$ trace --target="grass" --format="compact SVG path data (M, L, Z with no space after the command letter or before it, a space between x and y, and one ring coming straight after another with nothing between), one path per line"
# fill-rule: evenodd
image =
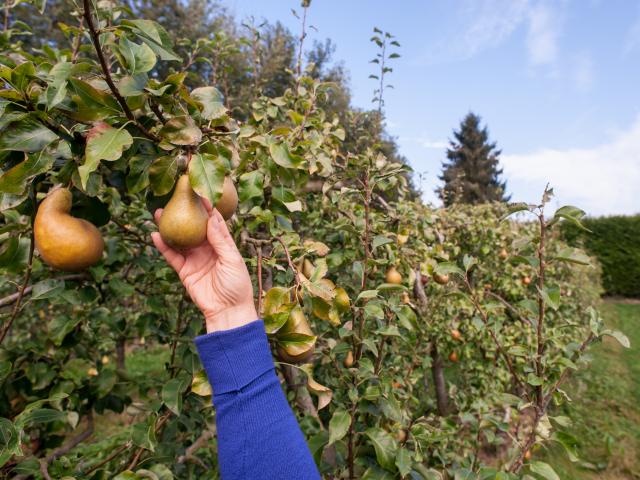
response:
M591 368L579 374L567 385L566 390L575 402L561 413L573 419L573 425L565 430L579 440L578 451L582 462L571 463L562 448L553 448L539 456L552 465L562 480L613 480L640 479L640 303L628 303L620 301L608 301L603 306L602 312L608 327L622 331L631 340L631 349L626 349L610 338L592 348L593 361Z

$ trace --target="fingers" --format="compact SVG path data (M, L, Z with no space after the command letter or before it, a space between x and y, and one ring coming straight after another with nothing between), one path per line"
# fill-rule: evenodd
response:
M154 215L154 219L156 224L158 224L160 220L163 210L162 208L159 208L155 210Z
M152 240L157 249L159 250L167 262L176 272L180 272L185 262L184 256L179 253L168 246L162 239L159 232L153 232L151 235Z
M216 253L223 260L228 260L234 256L239 255L237 248L224 220L220 213L214 208L208 222L207 237L210 244Z
M204 197L200 197L203 204L209 215L210 216L211 216L213 208L211 203L208 199Z

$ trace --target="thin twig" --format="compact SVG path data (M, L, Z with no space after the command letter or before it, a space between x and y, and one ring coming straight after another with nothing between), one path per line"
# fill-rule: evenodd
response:
M283 240L279 237L274 237L282 246L284 250L287 260L289 266L293 272L296 284L296 289L300 288L301 283L300 279L300 275L298 271L295 267L292 260L289 252Z
M513 365L511 359L502 346L489 324L488 315L482 308L471 286L467 277L465 275L464 280L465 286L469 293L469 297L476 311L480 314L481 318L495 345L498 352L503 358L513 378L521 388L524 394L528 397L526 387L517 374Z
M94 47L107 83L112 93L123 110L127 118L136 125L141 132L147 137L153 141L158 142L159 138L148 130L145 126L140 123L136 118L116 86L112 78L110 70L103 53L100 43L98 31L95 27L90 7L90 0L83 0L83 4L84 10L83 15L87 24Z
M178 341L181 335L182 324L183 314L185 299L184 293L181 297L178 307L178 311L176 329L173 340L171 346L171 356L169 366L173 370L175 358L176 349ZM174 375L172 372L172 378Z
M93 411L89 411L87 415L87 428L83 431L74 437L66 444L56 449L48 456L47 456L45 461L47 466L49 465L58 458L64 455L91 436L94 431Z
M4 326L1 334L0 335L0 345L3 342L19 312L24 295L29 283L32 271L35 243L34 226L37 209L37 204L35 188L35 183L32 186L31 194L33 202L33 211L31 217L31 233L27 267L22 284L17 296L11 316Z
M129 441L121 446L111 454L103 460L90 468L83 473L84 476L87 476L94 471L98 469L109 462L115 458L123 452L131 447L132 443Z
M20 292L16 292L0 299L0 308L13 304L20 296ZM75 280L86 279L90 277L85 273L80 274L71 274L52 278L55 280ZM31 293L34 285L28 285L25 289L23 296L25 296Z

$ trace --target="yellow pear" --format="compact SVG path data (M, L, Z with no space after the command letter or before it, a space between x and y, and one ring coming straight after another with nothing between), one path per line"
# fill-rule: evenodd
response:
M398 271L395 266L391 266L388 270L385 277L386 283L393 284L401 284L402 282L402 277L400 273Z
M186 250L199 246L206 240L207 231L208 214L200 198L191 187L188 174L184 174L179 178L173 194L163 211L159 223L159 232L165 243L176 250Z
M73 217L69 214L72 204L72 194L67 188L60 188L50 192L40 205L35 218L34 231L35 244L43 260L52 267L60 270L71 271L77 271L82 270L96 263L101 259L104 248L104 242L98 229L92 224L86 220Z
M220 213L225 220L230 219L236 211L238 203L238 195L233 183L229 177L225 177L224 181L222 194L215 207Z
M350 368L353 366L354 362L354 357L353 353L350 349L343 361L343 364L345 368Z

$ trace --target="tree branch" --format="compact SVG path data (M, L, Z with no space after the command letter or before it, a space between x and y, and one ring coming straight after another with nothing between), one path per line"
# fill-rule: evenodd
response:
M99 35L95 26L91 12L90 5L90 0L83 0L83 15L85 20L97 55L103 72L105 77L105 80L112 93L123 110L127 118L136 125L145 136L158 143L159 138L144 127L136 118L117 88L112 78L111 73L100 44Z
M32 184L31 194L33 202L33 211L31 217L31 233L27 267L21 287L17 295L11 316L4 326L0 335L0 345L3 342L20 310L21 303L30 280L32 269L35 244L34 233L34 226L37 209L37 204L35 186Z
M0 298L0 308L13 304L19 297L20 292L16 292L16 293L5 296L7 297ZM63 275L58 277L54 277L54 279L65 280L76 280L85 279L89 278L85 272L80 274L75 274ZM24 291L23 296L30 294L33 288L33 285L28 285Z

